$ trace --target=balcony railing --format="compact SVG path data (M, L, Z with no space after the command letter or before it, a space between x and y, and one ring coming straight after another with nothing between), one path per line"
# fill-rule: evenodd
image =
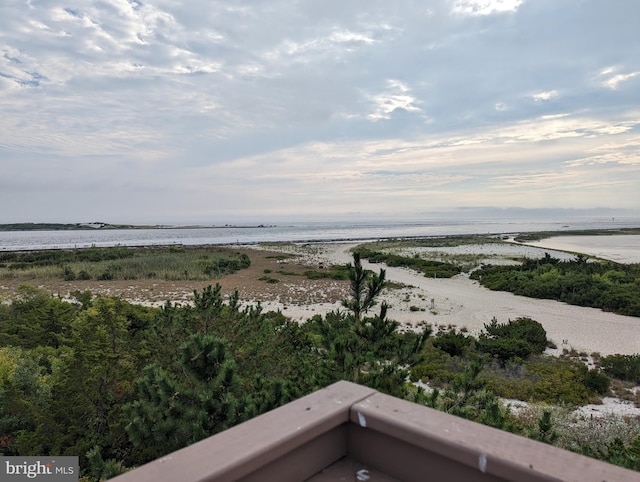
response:
M112 480L119 482L274 481L278 482L311 480L317 482L334 480L403 481L574 481L587 482L640 481L640 474L554 447L456 417L422 406L382 394L366 387L347 382L339 382L330 386L206 439L135 469Z

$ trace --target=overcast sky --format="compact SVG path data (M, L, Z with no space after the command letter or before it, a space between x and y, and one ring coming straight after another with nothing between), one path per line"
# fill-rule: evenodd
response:
M576 209L610 208L622 214L640 210L640 2L636 0L127 0L1 0L0 9L0 222L227 222L237 220L328 219L385 216L410 218L450 209L470 207Z

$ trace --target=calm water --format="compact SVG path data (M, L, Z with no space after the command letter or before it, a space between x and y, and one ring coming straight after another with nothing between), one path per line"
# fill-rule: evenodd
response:
M640 263L640 235L620 235L616 236L561 236L544 239L537 243L530 243L542 247L587 254L621 263Z
M225 227L115 230L41 231L0 232L0 251L71 248L80 247L183 245L210 245L253 244L269 242L335 241L377 239L400 237L419 237L461 234L492 234L543 231L564 231L570 229L605 229L640 226L640 220L616 221L580 220L573 221L525 220L500 220L445 222L411 222L354 224L340 223L297 223L260 227Z

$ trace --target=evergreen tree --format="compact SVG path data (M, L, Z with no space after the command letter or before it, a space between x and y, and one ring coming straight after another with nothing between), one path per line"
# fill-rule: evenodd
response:
M342 305L352 313L356 326L360 323L362 315L376 304L376 299L384 287L386 274L385 270L381 269L378 275L367 271L362 266L359 252L353 252L353 264L348 264L350 285L350 298L342 301Z
M342 379L364 384L393 395L400 396L405 395L404 382L408 374L406 368L418 362L423 346L432 331L427 327L420 333L398 333L399 322L387 319L388 305L383 302L377 315L373 316L364 316L374 306L385 284L385 271L381 270L377 275L363 269L358 252L353 255L354 263L348 265L350 284L350 298L342 300L342 305L349 311L345 312L336 311L328 313L325 317L315 316L311 322L313 331L319 336L319 353L322 359L321 374L326 384Z
M230 356L226 342L213 336L196 333L180 347L179 362L184 375L179 382L157 365L148 366L138 384L138 399L124 407L124 414L128 421L127 432L131 441L145 460L152 459L195 442L230 427L239 421L239 415L242 411L238 390L239 386L235 363Z

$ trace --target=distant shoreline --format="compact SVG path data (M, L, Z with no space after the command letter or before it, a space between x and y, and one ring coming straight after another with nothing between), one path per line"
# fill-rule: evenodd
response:
M0 231L6 232L11 231L89 231L112 230L127 230L150 229L194 229L237 228L264 228L275 227L275 225L267 225L263 224L253 225L235 225L231 224L219 225L141 225L119 224L113 224L97 222L91 223L16 223L0 224Z
M572 229L555 221L529 222L498 222L491 220L479 220L468 223L454 220L447 223L417 222L344 223L340 222L306 223L289 223L274 225L258 224L234 226L229 224L206 227L199 226L131 225L92 223L61 224L51 223L32 223L0 224L0 252L120 246L138 247L169 246L246 246L291 243L300 244L326 242L367 242L379 240L452 239L471 238L478 240L484 238L517 240L520 244L535 243L541 238L572 235L596 235L600 237L616 236L620 234L632 234L640 236L640 221L616 226L589 221L572 224Z
M279 227L274 224L257 224L237 225L233 224L215 225L149 225L115 224L96 222L90 223L10 223L0 224L0 232L58 231L95 231L118 230L143 230L196 229L223 229L228 228L243 229L272 228ZM560 229L552 231L547 230L527 232L518 231L475 234L479 236L487 235L492 236L505 235L516 236L515 240L522 243L530 241L535 241L556 236L618 235L640 234L640 227L632 227L628 228L606 228L584 229ZM309 239L303 242L350 241L367 240L376 239L369 237L365 238L356 238L329 240L325 239L319 240ZM416 235L403 237L407 239L425 237L431 237ZM444 235L445 237L456 236L467 236L472 234L463 234L459 235Z

